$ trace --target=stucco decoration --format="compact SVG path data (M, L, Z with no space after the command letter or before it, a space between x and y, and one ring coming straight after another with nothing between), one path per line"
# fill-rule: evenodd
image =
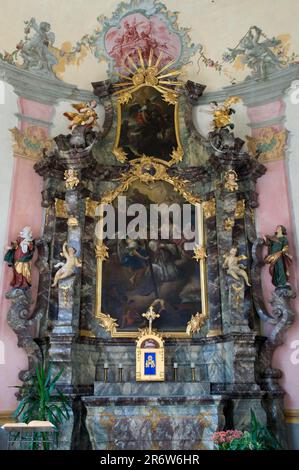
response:
M114 69L120 70L124 68L126 57L130 54L133 58L139 48L147 58L151 48L156 59L161 55L161 65L172 61L177 65L183 65L188 63L200 46L191 43L189 35L189 29L179 27L177 21L178 14L167 10L164 4L155 0L132 0L127 3L121 1L110 19L104 16L98 16L99 27L90 35L86 35L77 43L77 47L86 44L91 47L95 56L100 60L106 60L108 64L108 74L113 76Z
M223 55L224 62L233 63L235 68L243 69L246 65L250 70L252 76L259 79L264 79L268 78L269 74L274 71L281 68L286 67L295 60L295 55L288 56L288 50L289 46L286 36L269 38L262 30L262 29L255 25L250 27L244 36L240 40L236 46L227 50Z
M266 162L280 160L285 158L285 148L287 136L287 132L285 129L278 131L272 127L261 129L261 130L258 136L254 137L250 136L246 136L247 143L248 149L252 155L253 155L257 158L262 162Z
M0 59L34 72L60 77L68 64L79 64L91 51L99 61L106 61L108 65L108 75L113 81L115 69L119 71L124 69L127 56L131 55L134 60L138 47L147 58L152 48L154 60L160 56L160 64L164 65L172 61L177 67L189 63L191 58L198 50L200 46L191 42L188 28L179 27L177 21L178 13L169 11L164 4L155 0L131 0L127 3L121 2L110 18L102 15L97 18L99 24L93 32L84 34L73 46L68 42L63 43L60 48L54 45L55 37L50 24L44 21L38 24L35 18L25 21L25 38L19 41L14 51L0 53Z
M28 126L24 131L20 131L17 127L10 129L12 135L13 141L13 149L14 155L28 159L37 161L40 157L41 153L43 149L50 150L54 147L54 141L48 137L47 132L45 129L39 126Z

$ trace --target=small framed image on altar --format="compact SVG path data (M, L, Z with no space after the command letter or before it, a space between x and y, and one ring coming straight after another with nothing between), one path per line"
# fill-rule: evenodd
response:
M164 351L164 342L160 336L153 334L148 334L147 336L143 335L137 340L136 351L136 381L165 381Z

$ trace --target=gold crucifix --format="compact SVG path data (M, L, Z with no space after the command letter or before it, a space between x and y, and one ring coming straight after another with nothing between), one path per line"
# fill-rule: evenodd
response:
M149 322L149 334L151 334L152 330L152 324L153 320L160 317L160 315L154 312L153 306L150 306L146 313L143 313L142 316L146 318Z

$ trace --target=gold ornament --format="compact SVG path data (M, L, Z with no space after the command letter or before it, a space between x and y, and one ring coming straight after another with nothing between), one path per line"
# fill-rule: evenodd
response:
M61 218L68 218L68 216L66 204L65 200L55 198L55 213L56 217Z
M105 330L106 331L112 334L115 334L116 332L117 327L119 326L116 319L112 318L109 314L97 313L96 318L99 320L100 324Z
M216 109L214 109L213 114L213 121L214 129L218 129L228 127L231 123L231 116L232 110L231 105L236 103L240 101L240 97L236 96L233 96L224 101L223 105L218 105L216 102Z
M121 147L117 147L119 148L115 148L113 152L119 162L124 163L126 160L127 155Z
M207 316L206 314L197 312L194 316L193 314L187 325L186 332L187 334L191 336L193 334L198 332L201 328L207 318Z
M234 226L234 220L232 218L228 218L224 220L224 229L227 231L231 231Z
M72 130L80 126L85 126L91 128L95 126L98 116L94 109L97 104L96 100L93 100L89 102L79 103L74 104L70 105L78 112L66 112L62 114L68 118L71 123L68 127Z
M96 208L100 202L92 200L90 198L86 198L85 201L85 215L88 217L95 218Z
M244 217L245 211L245 200L238 200L237 203L235 211L235 218L239 219Z
M202 246L195 246L194 250L194 256L192 258L199 262L201 260L202 260L207 257L206 249Z
M162 180L171 184L176 192L180 193L182 197L192 204L200 203L200 198L188 191L187 187L188 181L168 175L167 169L163 164L157 163L152 161L151 157L143 157L137 162L133 163L129 171L123 174L119 185L115 190L105 193L99 204L110 204L120 194L128 190L130 186L133 182L138 180L145 183L148 183Z
M77 170L71 169L67 169L69 170L65 170L64 175L65 185L67 189L72 189L78 185L80 181L79 182L78 174Z
M211 199L202 203L203 207L204 214L206 219L213 217L216 215L216 202L214 198Z
M108 248L106 245L102 244L97 244L95 248L96 258L100 259L100 260L104 261L109 258L109 255Z

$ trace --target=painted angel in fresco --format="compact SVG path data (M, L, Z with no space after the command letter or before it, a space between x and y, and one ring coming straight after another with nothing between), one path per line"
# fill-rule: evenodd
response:
M71 246L68 246L67 242L64 242L63 247L63 251L59 254L66 259L65 263L60 262L55 265L55 267L60 267L60 269L56 272L52 286L52 287L56 287L59 281L67 278L73 275L78 267L82 267L82 263L80 259L76 255L76 249Z
M229 48L227 52L223 55L223 59L227 62L234 62L238 56L242 56L245 64L249 67L258 78L266 78L269 72L274 69L280 68L282 65L279 58L272 49L282 44L281 41L275 38L269 39L265 36L261 29L256 26L251 26L248 31L239 42L235 48Z
M33 257L35 244L32 233L32 230L30 226L25 226L20 232L19 237L9 246L4 258L8 265L13 268L13 278L10 285L14 288L27 289L31 288L31 261Z
M235 280L240 280L240 278L242 278L247 286L251 286L250 285L247 273L245 269L240 263L240 261L245 260L248 258L244 255L237 256L237 248L233 246L230 250L228 255L224 255L225 260L223 264L223 268L226 269L228 275L232 276Z
M79 126L85 126L91 128L95 126L98 118L98 116L95 110L97 104L96 100L91 100L90 102L84 103L76 103L71 106L78 112L66 112L62 114L71 121L71 123L68 128L72 130Z
M53 74L52 67L57 63L57 59L50 49L53 45L55 40L55 36L53 32L51 32L51 25L47 22L42 22L38 25L35 18L31 18L29 22L26 22L25 34L29 34L32 28L36 33L30 38L23 41L17 46L24 61L23 65L24 69L44 72Z
M289 266L292 261L292 257L289 253L289 247L288 240L286 236L287 232L286 228L282 225L278 225L276 228L275 234L272 236L267 235L262 237L268 247L268 254L265 259L265 261L269 266L269 271L272 278L272 284L276 287L285 287L289 285L288 281L289 277Z

